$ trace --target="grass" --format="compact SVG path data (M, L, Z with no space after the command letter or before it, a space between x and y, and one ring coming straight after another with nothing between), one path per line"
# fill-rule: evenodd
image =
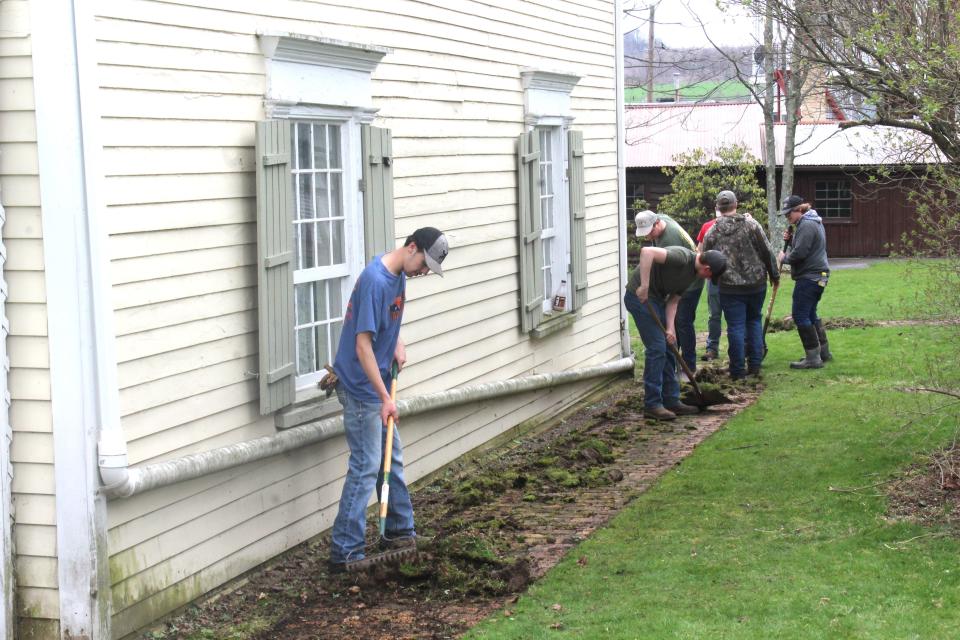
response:
M869 264L866 268L836 269L831 273L829 284L818 309L819 315L824 318L860 318L871 321L886 320L901 320L923 317L923 307L917 292L931 277L929 271L917 267L916 263L900 260L890 260ZM784 275L775 301L772 318L783 318L791 313L793 282L788 273ZM709 314L706 290L704 288L697 311L697 329L704 332ZM631 343L635 353L642 356L643 346L631 319ZM768 292L763 311L765 317L772 289L768 287ZM721 354L726 352L726 336L721 336ZM802 356L798 340L796 357ZM642 360L638 364L637 375L642 371ZM931 261L932 266L938 263Z
M830 333L836 361L818 371L790 372L786 363L798 350L794 333L771 334L764 395L604 528L573 551L515 604L509 616L495 615L474 629L467 638L739 638L954 638L960 625L960 541L945 532L886 517L883 483L953 437L958 419L929 411L945 400L902 391L921 379L926 360L938 361L950 379L960 382L955 328L913 326L846 329ZM877 318L913 316L909 299L915 284L903 277L904 263L888 263L861 270L837 271L824 298L824 315ZM888 315L877 308L884 299L891 302Z

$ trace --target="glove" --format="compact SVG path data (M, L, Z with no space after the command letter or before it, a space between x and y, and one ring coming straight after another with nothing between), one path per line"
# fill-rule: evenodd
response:
M325 391L327 397L329 398L332 394L338 382L338 377L330 365L326 364L324 368L328 373L319 381L318 385L321 390Z

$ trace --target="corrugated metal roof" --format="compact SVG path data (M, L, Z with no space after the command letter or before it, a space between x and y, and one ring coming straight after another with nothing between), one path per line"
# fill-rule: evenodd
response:
M762 108L754 102L742 103L677 103L630 105L626 106L626 167L631 168L676 166L675 156L696 149L712 150L736 144L744 144L750 153L762 161L766 156ZM925 137L918 132L888 127L856 127L841 129L836 122L798 124L796 133L795 166L861 166L933 162L936 156L923 141ZM779 124L774 127L777 164L782 165L786 126ZM901 152L904 148L926 151L907 157Z
M874 127L862 126L841 129L837 123L818 123L814 124L798 124L795 141L795 166L866 166L932 162L936 160L929 144L924 144L925 136L919 132L889 127ZM775 145L778 165L782 164L786 127L778 125L774 129Z
M762 158L762 132L763 114L760 106L754 102L744 103L669 103L650 105L629 105L626 109L626 167L655 167L676 165L674 158L677 154L700 148L710 150L743 143L756 158Z

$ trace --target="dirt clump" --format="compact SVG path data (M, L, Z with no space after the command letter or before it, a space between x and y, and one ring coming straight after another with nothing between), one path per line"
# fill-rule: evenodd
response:
M960 537L960 447L953 447L933 453L927 462L914 465L908 468L887 487L888 501L888 517L915 522L927 527L943 527L953 536Z

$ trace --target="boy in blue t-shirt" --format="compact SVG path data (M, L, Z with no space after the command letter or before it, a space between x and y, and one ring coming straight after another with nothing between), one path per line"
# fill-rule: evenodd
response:
M448 252L448 243L443 233L433 227L424 227L415 231L401 247L373 259L363 270L354 287L345 312L343 328L333 368L339 379L337 390L338 398L344 409L343 421L350 454L347 473L332 533L330 566L333 571L343 571L346 565L365 558L365 517L368 500L374 488L379 489L387 419L391 416L398 421L397 409L389 394L391 364L394 359L402 369L406 360L405 346L399 336L405 299L406 279L434 272L442 276L441 264ZM403 475L402 449L398 431L394 429L390 481L390 498L386 525L385 542L395 545L411 544L415 537L413 510Z

